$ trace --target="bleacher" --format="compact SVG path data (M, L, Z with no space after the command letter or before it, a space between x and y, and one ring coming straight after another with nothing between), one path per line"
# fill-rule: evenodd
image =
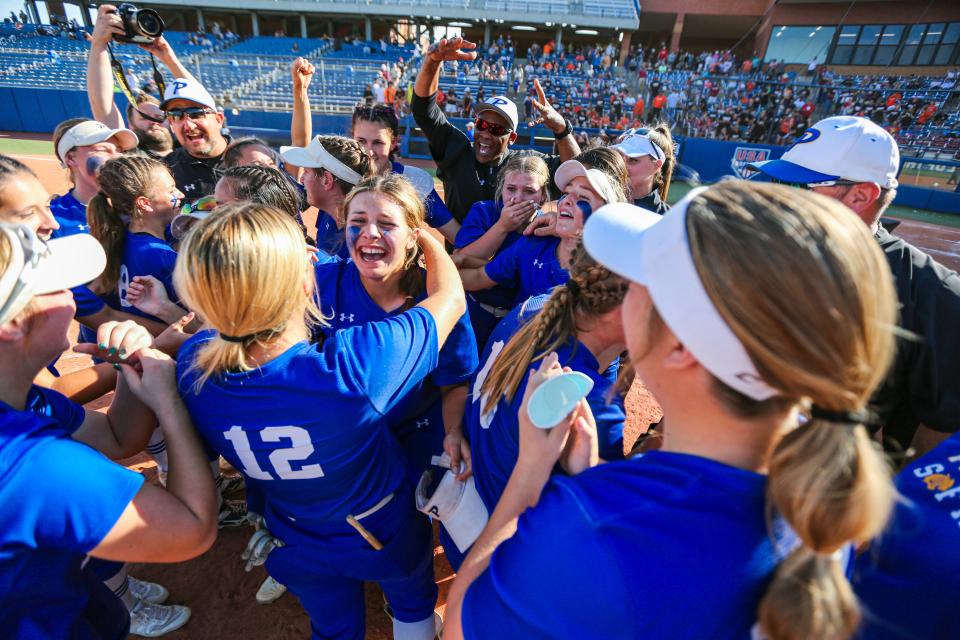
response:
M286 56L290 57L307 56L329 47L331 43L327 40L310 38L284 37L254 36L227 48L231 56L243 55L252 56Z

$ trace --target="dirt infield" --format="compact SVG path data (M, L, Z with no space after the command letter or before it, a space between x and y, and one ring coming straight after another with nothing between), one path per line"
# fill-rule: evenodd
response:
M251 533L249 528L222 531L212 549L201 557L189 562L173 565L131 565L131 575L161 583L171 591L170 602L189 605L193 610L192 620L182 629L165 637L172 640L243 637L270 640L309 637L309 625L307 617L294 598L288 594L269 606L257 606L253 596L266 574L261 567L246 574L239 556ZM960 230L912 221L904 221L897 233L954 269L960 268ZM646 427L660 418L659 406L638 382L627 396L628 421L625 439L629 446ZM64 193L68 186L65 173L56 159L48 154L18 156L35 170L50 193ZM366 595L368 638L391 638L390 620L383 610L383 600L378 588L368 584ZM440 590L438 606L442 611L452 574L439 545L435 549L435 571ZM156 482L156 468L145 454L123 462L129 467L145 474L150 481ZM57 365L65 372L88 366L89 358L67 352ZM109 405L109 396L91 404L91 408L101 408ZM312 227L315 211L304 215L307 225ZM71 327L70 336L76 336L76 327Z

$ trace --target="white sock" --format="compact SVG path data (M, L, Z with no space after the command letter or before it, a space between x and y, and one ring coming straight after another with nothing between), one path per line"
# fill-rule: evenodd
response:
M438 615L435 613L428 618L418 622L406 623L393 619L393 636L394 640L432 640L436 637L438 629Z
M164 439L162 430L158 426L154 431L145 449L148 454L153 458L157 465L160 472L166 473L168 470L168 462L166 448L166 444Z
M124 563L120 570L114 575L108 579L104 580L104 584L118 597L122 600L129 611L133 609L136 604L136 599L130 589L127 567Z

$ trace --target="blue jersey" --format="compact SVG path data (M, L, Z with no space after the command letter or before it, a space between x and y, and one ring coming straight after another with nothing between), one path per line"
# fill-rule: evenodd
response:
M791 531L778 520L771 531L767 528L766 477L696 456L655 451L632 460L604 464L572 477L552 476L537 505L521 515L515 534L496 549L485 572L469 587L463 603L462 622L465 638L545 637L578 639L589 638L750 639L760 600L776 568L796 541Z
M105 305L104 301L87 286L82 285L71 289L76 307L75 318L81 318L92 315L99 312Z
M864 607L862 638L883 639L960 638L960 616L957 612L956 594L960 591L960 460L960 432L951 436L932 451L904 468L895 478L897 490L905 500L898 501L892 520L883 534L857 559L854 588Z
M321 210L318 214L316 225L316 238L317 248L329 255L341 258L345 260L350 258L349 251L345 241L345 235L343 229L339 229L333 216Z
M478 358L475 339L468 317L465 313L460 318L440 350L437 365L422 383L411 388L408 396L390 412L388 418L393 428L416 427L416 421L433 406L441 401L440 387L466 383L477 368ZM399 310L385 311L368 295L362 283L359 272L354 262L350 260L345 262L333 262L316 266L317 289L322 313L329 318L329 327L320 329L325 336L329 336L342 329L370 322L380 321L399 314ZM426 298L425 286L423 292L413 301L414 305Z
M432 316L424 308L415 308L391 318L338 331L321 345L299 342L269 362L249 371L212 376L199 391L194 387L199 374L194 365L199 347L214 337L212 331L202 331L185 342L178 352L178 378L180 391L196 427L206 444L243 472L246 479L265 499L265 518L271 531L289 544L310 541L315 533L335 528L352 532L344 518L370 509L399 487L405 472L403 456L384 419L388 411L437 366L437 330Z
M144 477L112 462L91 447L72 440L70 436L82 422L82 409L54 391L34 387L30 392L26 410L20 412L0 402L0 504L5 505L0 511L0 624L4 638L31 640L38 638L121 638L130 619L120 608L121 619L104 620L104 587L80 569L86 555L104 539L142 486Z
M450 222L453 218L451 213L433 186L433 176L418 167L406 166L398 162L391 162L393 173L406 176L414 186L423 201L425 208L425 223L432 228L439 228Z
M53 198L50 203L50 211L61 227L52 233L52 237L60 237L89 232L89 226L87 220L87 207L75 198L72 191L64 195Z
M130 314L161 322L162 320L141 311L125 299L129 283L136 276L153 276L163 283L170 301L179 304L179 299L173 285L172 278L177 256L176 251L164 240L143 232L132 232L128 230L125 239L117 295L111 306Z
M499 253L484 268L487 276L497 284L509 287L517 287L517 293L514 304L518 304L533 296L549 292L557 285L565 283L569 278L569 273L560 264L556 254L561 240L555 237L538 237L526 236L519 239L507 249Z
M465 431L471 443L476 486L488 510L492 513L505 487L515 465L519 452L519 432L518 417L528 377L523 376L511 403L502 398L490 413L482 416L482 410L488 402L481 398L480 389L495 360L511 337L541 310L548 296L538 296L517 307L498 325L484 349L482 357L483 366L472 379L465 418ZM622 396L616 393L608 404L606 397L617 376L617 361L600 373L599 363L586 346L574 338L556 350L561 364L589 376L595 383L587 399L595 418L598 432L600 457L609 460L623 459L623 427L626 419Z

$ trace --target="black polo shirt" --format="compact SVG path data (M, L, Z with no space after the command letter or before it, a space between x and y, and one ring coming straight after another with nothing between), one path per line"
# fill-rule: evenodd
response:
M166 156L163 160L172 172L177 188L184 193L187 200L192 201L214 193L215 186L224 170L222 166L223 154L213 158L197 158L190 155L184 147L179 147ZM229 145L230 139L225 137Z
M940 432L955 433L960 425L960 275L935 261L927 254L887 231L881 225L875 236L885 254L892 272L900 308L899 326L914 335L898 337L896 357L889 373L871 401L872 408L878 413L884 426L884 436L893 438L905 448L909 445L919 423Z
M553 176L560 163L560 155L547 155L531 150L509 150L497 164L480 164L476 160L472 144L465 134L448 121L436 102L436 93L425 99L414 94L411 107L414 118L426 137L433 158L437 164L437 174L444 186L444 201L454 217L461 223L474 203L484 200L494 200L500 170L511 157L518 155L535 155L544 159L549 167L551 177L550 186L553 190Z

